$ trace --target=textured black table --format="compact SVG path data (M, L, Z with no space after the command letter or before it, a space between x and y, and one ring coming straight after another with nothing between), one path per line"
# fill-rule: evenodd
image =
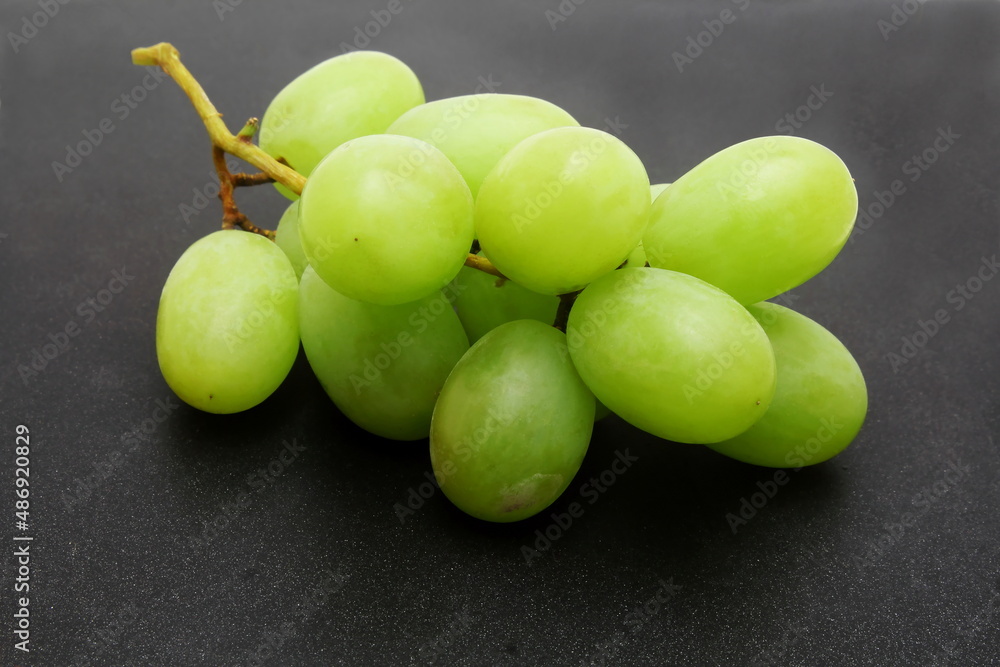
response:
M356 3L132 2L15 0L0 8L0 267L0 363L4 553L19 549L12 536L34 536L30 549L30 654L14 651L16 559L5 558L0 663L37 666L105 665L606 664L998 665L1000 610L1000 304L998 198L1000 5L994 2L764 2L476 2L411 0ZM827 144L851 166L865 211L852 241L827 271L793 292L792 306L827 326L855 353L867 378L871 399L869 419L854 446L831 463L789 474L786 484L772 487L773 471L735 463L702 448L662 443L613 418L599 424L580 475L550 511L518 525L492 526L464 517L424 481L429 465L426 443L394 444L363 434L333 408L301 357L285 385L262 406L246 414L219 418L179 406L159 374L154 351L156 299L169 270L184 248L219 225L211 172L205 132L178 87L130 64L129 49L171 40L235 129L293 76L357 40L374 12L369 47L398 55L418 72L429 99L472 92L482 76L500 82L499 91L542 95L572 112L586 126L617 122L656 182L673 180L711 153L752 136L791 132ZM15 428L31 429L30 528L14 527ZM269 187L240 193L251 219L271 227L285 204ZM581 502L585 512L564 529L551 516ZM609 472L618 454L635 460L619 474ZM543 548L527 563L522 546Z

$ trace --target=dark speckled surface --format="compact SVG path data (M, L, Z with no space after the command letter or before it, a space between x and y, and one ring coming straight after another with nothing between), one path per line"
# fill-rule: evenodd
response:
M407 0L369 44L411 64L431 99L474 91L479 76L501 81L500 91L545 96L593 127L616 119L656 182L673 180L705 157L736 141L767 134L820 90L797 133L840 153L855 175L863 206L875 214L826 272L794 291L793 307L826 325L855 353L870 385L870 417L854 447L830 463L794 474L735 535L726 520L773 472L729 461L702 448L666 444L613 419L598 425L584 468L552 512L581 501L585 511L567 530L553 528L549 512L518 525L492 526L466 518L435 493L402 522L393 507L419 492L429 465L426 443L394 445L360 433L327 400L302 358L275 396L248 414L218 418L176 405L155 364L154 321L159 290L182 249L219 224L215 202L185 223L179 210L211 182L207 138L186 100L170 81L154 86L133 109L118 100L150 74L130 64L129 48L172 40L233 126L256 114L285 82L351 40L389 2L68 2L35 33L24 28L43 3L13 0L0 6L0 275L0 427L4 552L12 552L14 427L26 423L32 436L31 653L13 651L13 557L4 560L0 663L30 666L115 665L614 664L999 665L1000 626L1000 277L976 284L983 260L1000 252L998 214L1000 5L994 2L898 3L871 2L561 2L567 20L549 24L560 3ZM727 9L731 22L680 72L672 55ZM580 486L608 469L618 450L639 459L592 503ZM263 187L241 198L252 219L273 226L284 200ZM17 370L72 322L77 332L39 374L24 378ZM106 120L100 143L59 181L51 165ZM949 128L958 136L925 172L906 166ZM547 530L558 539L529 564L520 550ZM87 300L101 298L117 270L128 284L98 311ZM875 195L898 179L905 191L881 211ZM941 309L949 319L930 338L917 333ZM10 31L32 34L15 53ZM962 298L952 291L965 284L981 289ZM914 353L894 368L890 354Z

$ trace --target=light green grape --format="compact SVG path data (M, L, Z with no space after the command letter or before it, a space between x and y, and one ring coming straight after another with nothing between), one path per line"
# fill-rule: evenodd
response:
M641 268L645 266L647 262L646 254L642 243L640 242L627 257L623 268L628 267L636 268L637 267Z
M321 279L312 267L307 267L301 281L299 306L302 343L310 365L327 393L342 412L358 426L379 436L399 440L413 440L427 437L437 395L449 373L469 347L468 340L446 294L439 292L412 303L384 306L354 300L337 293Z
M647 261L646 254L641 241L639 243L628 256L625 261L624 267L642 267L646 265ZM656 198L671 184L666 183L664 184L655 184L650 186L651 196L651 201L655 202Z
M344 142L366 135L382 133L404 112L424 102L424 94L418 78L404 63L385 53L370 51L356 51L325 60L295 78L278 93L266 109L259 133L259 146L276 159L283 159L299 173L308 176L323 157ZM280 183L277 189L290 198L296 197Z
M672 184L668 183L661 183L659 184L652 184L650 187L651 201L655 202L659 195L668 188Z
M262 236L237 230L216 231L197 241L182 254L168 276L161 295L156 324L156 348L160 369L168 385L185 403L207 412L223 414L246 410L262 402L280 385L290 370L298 352L299 338L297 319L297 282L294 270L281 249Z
M763 302L749 307L749 311L762 325L773 347L777 366L777 388L771 404L764 416L748 430L727 441L710 445L712 449L735 459L757 465L780 468L813 465L827 460L838 454L852 442L864 422L868 402L865 381L856 361L839 340L822 326L805 316L773 303Z
M297 278L301 279L302 273L308 265L308 261L302 248L298 230L298 201L294 201L288 207L280 219L275 234L275 242L288 258L296 274Z
M848 239L856 216L858 200L853 180L843 161L827 148L805 139L785 135L748 140L719 152L689 171L656 199L643 243L650 265L693 275L721 288L745 305L771 298L808 280L831 262Z
M446 496L464 512L487 521L510 522L530 517L550 505L568 486L582 463L593 428L595 400L568 359L564 334L552 327L533 320L517 320L494 329L470 348L448 377L435 408L431 426L430 451L435 477Z
M324 281L345 296L386 306L418 300L440 290L454 278L463 264L473 239L473 199L459 172L439 150L420 140L396 135L374 135L353 140L332 151L314 170L304 189L299 208L299 235L308 261Z
M566 111L544 100L528 96L486 93L442 99L415 107L404 114L385 131L390 134L399 134L423 140L440 149L456 166L465 178L474 197L478 194L482 181L504 155L525 138L542 131L559 127L580 125Z
M520 319L532 319L552 325L559 305L559 297L538 294L512 282L469 267L462 267L452 284L456 294L455 309L472 344L501 324Z
M575 291L621 264L638 243L649 219L650 195L648 178L640 160L626 145L611 135L591 128L569 127L545 131L527 138L507 153L484 180L476 202L476 230L484 252L502 273L523 286L544 294L560 294Z
M579 295L570 313L567 329L568 345L573 361L587 385L605 405L628 422L659 437L685 443L711 443L728 439L746 430L765 413L775 389L775 364L773 352L762 328L742 306L720 290L691 276L655 268L624 268L598 279Z

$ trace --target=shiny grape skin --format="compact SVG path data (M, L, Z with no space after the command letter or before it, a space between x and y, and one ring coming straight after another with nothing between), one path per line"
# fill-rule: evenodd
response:
M734 438L708 447L732 458L756 465L779 468L794 468L821 463L840 453L852 442L862 427L867 412L868 400L865 381L857 362L843 344L821 325L805 316L777 304L762 302L748 309L762 325L774 349L777 368L777 383L775 395L768 410L761 419L748 430Z
M595 400L580 378L567 355L565 335L551 326L532 320L519 320L499 326L479 340L458 363L445 384L434 411L430 440L431 460L436 478L444 494L463 511L482 520L508 523L526 518L546 508L566 489L582 463L593 428Z
M221 230L200 239L182 254L168 276L161 295L156 324L156 347L159 364L166 382L182 400L194 407L212 413L235 413L254 407L268 397L286 377L297 355L299 338L297 318L297 282L294 270L282 250L265 237L239 230Z

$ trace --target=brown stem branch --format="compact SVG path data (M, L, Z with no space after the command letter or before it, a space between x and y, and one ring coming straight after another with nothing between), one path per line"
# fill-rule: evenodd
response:
M181 61L178 50L169 43L162 42L153 46L134 49L132 53L133 64L144 66L160 66L186 94L205 125L213 146L213 159L220 181L219 197L223 204L223 227L229 229L237 227L274 239L274 232L254 226L235 204L233 193L235 187L250 186L270 182L280 183L296 194L301 194L307 179L290 167L284 159L274 159L251 141L259 128L258 118L250 118L235 136L231 133L221 118L221 114L210 100L202 87ZM225 163L225 153L236 156L260 169L258 174L231 173ZM470 253L464 264L500 278L506 278L488 259Z
M225 159L225 151L219 146L213 144L213 162L219 178L219 197L223 206L223 218L222 225L223 229L230 229L239 228L249 232L261 235L273 241L275 237L275 231L257 227L238 209L233 195L236 178L228 169ZM247 176L245 173L239 176Z

